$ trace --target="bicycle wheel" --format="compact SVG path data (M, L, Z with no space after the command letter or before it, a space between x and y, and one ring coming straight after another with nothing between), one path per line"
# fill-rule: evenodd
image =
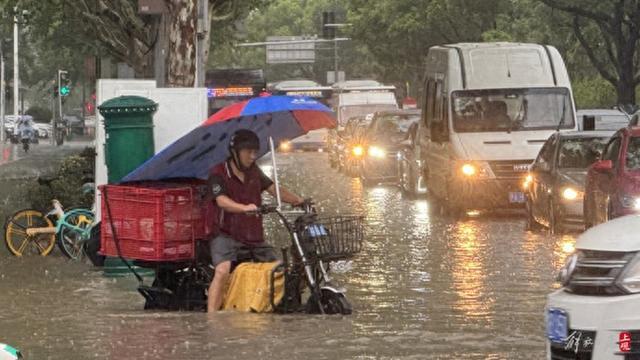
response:
M61 251L68 257L74 260L79 260L83 257L85 245L91 235L91 228L94 223L94 216L91 211L83 209L69 211L62 219L60 227L57 236L58 244Z
M38 254L42 256L48 255L52 250L55 244L55 233L28 235L26 230L30 228L54 227L54 224L39 211L31 209L26 209L17 212L10 218L5 226L5 242L9 251L16 256L21 256L25 254Z

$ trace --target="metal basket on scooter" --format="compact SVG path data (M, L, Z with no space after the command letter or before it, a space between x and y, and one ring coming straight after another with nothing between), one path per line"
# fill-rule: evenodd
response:
M364 222L362 216L336 216L317 220L307 226L302 234L303 239L303 243L312 245L313 249L313 253L318 260L327 261L336 261L350 258L355 254L361 251L363 246L364 232Z

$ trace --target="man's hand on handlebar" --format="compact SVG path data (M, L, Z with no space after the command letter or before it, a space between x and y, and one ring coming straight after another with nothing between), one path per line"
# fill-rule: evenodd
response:
M310 198L305 198L307 199L303 199L300 203L293 205L293 206L298 208L305 209L313 206L314 204L312 199Z
M243 206L243 208L244 212L249 213L254 213L258 212L258 207L254 204L247 204Z

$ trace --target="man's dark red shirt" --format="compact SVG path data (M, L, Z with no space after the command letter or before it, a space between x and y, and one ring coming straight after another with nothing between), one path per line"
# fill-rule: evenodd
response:
M235 240L248 245L257 245L264 242L262 217L251 214L237 214L226 212L217 206L215 200L218 196L225 195L235 202L242 204L254 204L257 206L261 206L261 193L274 183L255 164L248 170L244 172L244 182L239 179L233 172L231 167L230 160L229 160L213 168L209 178L209 183L214 201L214 205L218 211L217 215L220 231Z

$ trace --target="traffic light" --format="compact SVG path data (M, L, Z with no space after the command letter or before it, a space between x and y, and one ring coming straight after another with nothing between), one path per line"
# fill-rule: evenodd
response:
M68 96L70 93L71 89L70 84L70 80L66 71L60 71L60 80L59 95L63 97Z
M335 13L332 11L326 11L322 13L322 32L323 36L321 36L325 39L334 39L335 37L335 27L333 26L326 26L329 24L335 24Z

